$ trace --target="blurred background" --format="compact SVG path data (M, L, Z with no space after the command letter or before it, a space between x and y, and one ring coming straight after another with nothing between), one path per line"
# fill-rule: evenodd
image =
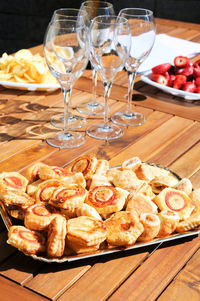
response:
M42 43L46 28L54 10L63 7L79 8L83 1L79 0L4 0L0 0L0 57L5 52L10 54L20 49L32 47ZM121 8L130 7L138 7L150 9L154 12L155 17L191 22L196 23L200 23L200 0L124 0L110 0L109 2L113 3L116 14L117 14Z

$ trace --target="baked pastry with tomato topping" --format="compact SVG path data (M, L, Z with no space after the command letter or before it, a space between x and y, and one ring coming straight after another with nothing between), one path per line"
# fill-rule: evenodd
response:
M142 213L156 213L158 212L158 208L156 204L147 196L144 196L146 195L139 193L135 193L137 194L130 194L128 198L127 206L126 207L126 211L131 211L135 212L138 216L139 218Z
M122 164L122 170L130 169L134 171L138 169L140 167L141 163L141 161L139 157L136 156L131 158L127 160L125 160Z
M178 224L179 220L179 216L177 212L170 210L162 210L158 215L158 216L160 220L160 229L158 235L158 237L164 237L168 236L174 232Z
M109 169L109 164L108 160L100 159L97 160L96 168L94 174L99 175L107 176L106 175L106 174Z
M158 216L158 215L151 213L142 213L140 216L140 221L142 224L144 228L144 229L143 233L139 236L138 241L142 241L145 242L153 240L158 234L160 229L160 220Z
M64 168L56 166L52 166L44 165L45 166L41 166L39 175L40 179L42 179L44 181L51 179L58 179L71 177L73 174L73 173L69 171Z
M47 165L41 162L37 162L35 163L29 167L28 167L26 172L26 176L30 184L31 183L37 181L39 178L40 180L40 168L44 166L48 166Z
M102 175L97 175L95 174L91 176L87 181L87 188L88 190L92 189L97 186L101 186L105 185L107 186L111 186L111 185L106 176Z
M159 193L165 188L169 187L174 188L179 182L177 178L171 174L166 175L157 177L155 177L149 184L151 185L153 193L159 194L157 193Z
M94 218L86 216L82 216L68 220L67 225L67 234L66 241L68 246L77 253L90 252L98 250L100 245L106 238L106 228L104 223L102 220L98 220Z
M115 213L111 215L111 217L106 220L105 223L107 231L107 238L106 238L109 245L114 246L126 246L134 244L138 238L142 233L144 230L144 228L142 224L134 213L129 211L121 211Z
M76 215L77 216L87 216L92 217L99 220L102 220L101 216L99 214L94 207L91 206L85 203L83 203L83 204L75 209Z
M25 214L24 221L25 226L29 229L34 230L42 231L43 230L47 230L48 227L52 220L55 218L56 214L56 210L52 206L44 204L35 204L33 205L28 207Z
M24 176L17 172L4 172L0 174L0 189L8 189L21 190L25 192L27 187L28 181Z
M44 252L46 249L46 243L44 235L36 231L30 230L28 229L23 226L11 226L8 233L8 238L7 243L17 248L23 252L29 255L32 255Z
M96 170L97 164L98 161L96 157L89 155L84 155L86 156L82 156L73 161L73 162L65 168L74 173L76 173L81 172L85 178L86 180L90 178L90 176L94 174Z
M60 187L64 187L65 185L63 182L57 179L53 179L49 180L46 180L39 184L35 192L35 197L36 203L48 203L49 199L50 200L55 189L56 188Z
M156 166L145 163L141 163L141 164L137 170L135 172L138 178L142 180L148 181L148 182L153 180L155 177L158 178L169 175L170 173L169 171L163 168Z
M62 215L57 215L51 222L48 228L47 248L47 253L48 257L60 257L63 255L65 247L66 231L66 226L67 222L65 218L66 217L60 216Z
M33 197L35 197L35 193L39 185L40 184L44 181L40 179L37 180L27 185L26 193L30 196Z
M127 195L125 195L124 191L119 188L116 188L112 186L96 186L96 187L90 190L86 198L85 203L86 203L95 208L97 212L101 215L101 214L105 215L122 210L124 206L126 199Z
M134 183L136 182L137 184L139 180L137 179L136 175L133 171L129 169L130 170L123 170L117 173L114 177L112 181L113 185L117 187L124 188L124 189L129 185Z
M176 231L181 233L184 232L194 229L200 225L200 216L199 212L193 214L185 220L178 223L177 228L176 226Z
M51 198L49 202L52 205L57 208L71 210L75 210L75 209L83 204L87 194L87 192L85 188L79 185L75 184L69 184L62 187L63 186L55 188L54 190Z
M177 212L179 216L180 220L184 220L188 218L191 214L194 208L192 201L186 193L172 188L166 188L156 196L154 200L157 205L161 211L164 210L171 210Z

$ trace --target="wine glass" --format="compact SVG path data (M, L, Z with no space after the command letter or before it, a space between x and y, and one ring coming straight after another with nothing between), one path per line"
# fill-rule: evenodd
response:
M146 9L134 8L125 8L120 11L118 16L128 19L129 25L131 29L131 36L132 34L131 43L131 48L129 58L126 63L125 67L128 73L129 82L128 91L128 101L126 110L118 112L111 116L111 120L116 123L125 126L137 126L142 124L145 122L145 118L143 114L139 112L135 112L132 108L132 100L133 88L137 72L140 65L148 56L154 44L155 37L156 33L156 28L154 19L152 11Z
M121 127L110 122L108 116L108 99L111 89L113 81L117 73L123 69L126 61L129 55L131 40L131 35L129 26L127 21L124 17L109 16L103 15L105 16L99 16L94 18L91 24L90 31L90 36L89 40L90 44L90 58L95 69L98 73L102 80L105 90L104 96L105 98L105 107L104 122L102 123L93 125L86 130L86 133L90 136L94 138L106 140L115 139L120 137L123 135L123 131Z
M64 101L64 130L53 137L47 138L47 143L54 147L65 148L73 148L81 145L85 142L85 138L83 134L79 132L73 132L69 130L69 123L68 123L70 96L71 96L72 88L76 80L81 76L87 65L89 57L88 44L84 33L85 27L82 23L77 24L77 20L65 19L61 19L50 23L47 29L44 40L44 55L48 66L51 72L57 79L60 85Z
M92 64L92 61L90 60L91 64L92 74L92 99L88 102L84 102L78 105L76 109L81 113L89 115L100 115L104 114L104 104L100 102L97 101L96 96L97 77L97 73L95 69ZM101 15L114 15L114 9L112 4L108 2L104 1L99 1L95 0L97 1L87 1L83 2L80 8L80 12L81 14L86 11L89 19L90 23L94 17Z
M51 23L57 20L68 19L74 20L78 22L82 23L86 25L86 29L89 25L89 20L87 14L87 12L85 11L80 12L79 9L71 8L62 8L55 10L51 19ZM72 114L70 106L69 105L69 109L68 124L70 129L75 129L83 127L86 125L86 118L78 115ZM58 128L64 128L64 115L62 114L56 114L52 116L50 121L52 125Z

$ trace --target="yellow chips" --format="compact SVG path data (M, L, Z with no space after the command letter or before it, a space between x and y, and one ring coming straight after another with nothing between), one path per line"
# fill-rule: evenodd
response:
M0 81L9 81L21 83L27 83L52 84L57 83L56 79L52 75L49 70L46 64L45 59L38 54L33 55L30 50L26 49L22 49L17 52L13 55L9 55L5 52L0 59Z

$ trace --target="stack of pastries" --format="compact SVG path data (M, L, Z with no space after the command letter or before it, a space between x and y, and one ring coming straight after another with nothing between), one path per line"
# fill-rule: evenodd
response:
M94 156L86 155L78 158L64 168L53 166L38 162L28 168L25 176L15 172L4 172L0 174L0 199L4 204L9 216L21 220L21 224L11 226L8 235L8 243L29 255L40 255L47 258L61 258L65 256L98 251L111 248L131 246L137 242L147 242L154 239L166 237L173 234L188 231L200 226L200 189L194 189L189 179L185 178L180 180L166 169L141 162L139 156L123 161L120 168L110 168L107 160L98 159Z

